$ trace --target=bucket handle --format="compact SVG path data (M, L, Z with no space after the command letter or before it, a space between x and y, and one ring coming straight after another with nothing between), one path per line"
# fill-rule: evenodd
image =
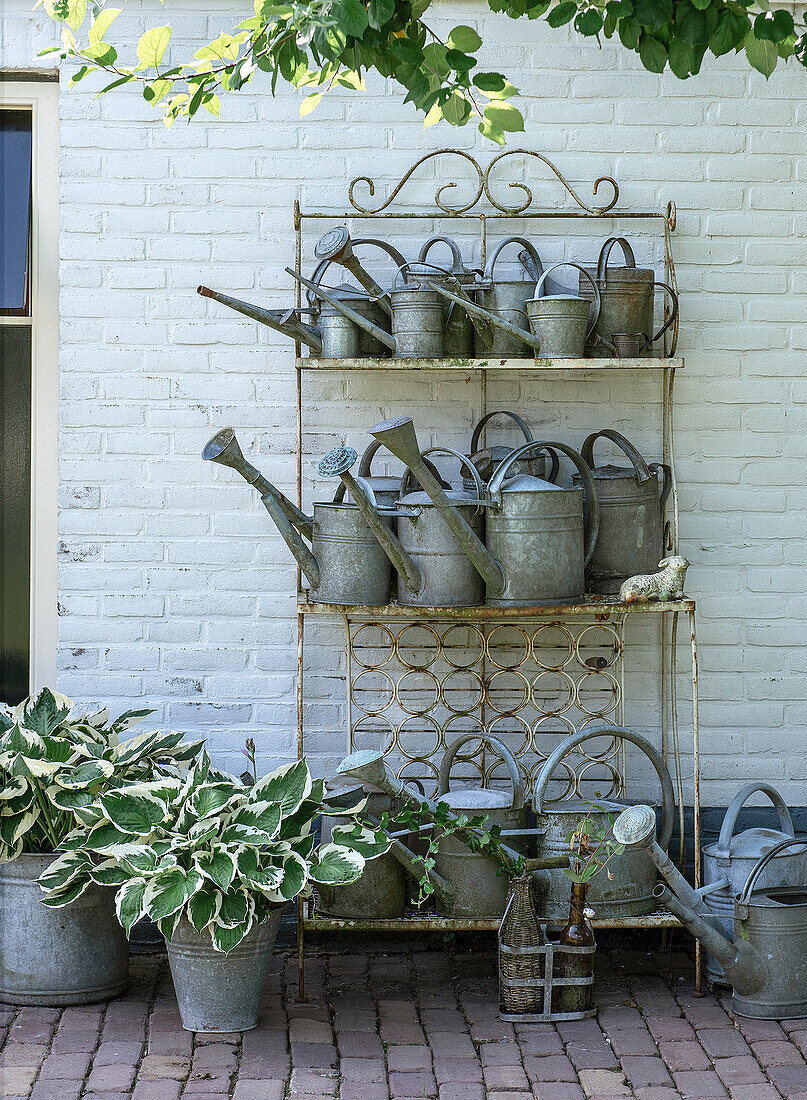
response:
M630 460L633 465L636 476L640 483L646 482L653 476L645 460L632 443L622 434L612 429L603 429L589 435L585 440L580 451L582 457L593 472L596 468L593 453L594 444L597 439L603 437L608 439L619 447Z
M632 249L626 238L622 237L609 237L603 245L598 258L596 276L598 283L604 280L607 284L607 269L609 256L615 244L619 244L624 257L626 267L635 269L635 257Z
M424 262L428 253L435 244L442 243L446 244L450 251L452 256L452 269L451 273L455 275L464 275L466 272L459 247L454 239L444 235L435 235L425 242L422 247L415 262L420 263Z
M655 477L660 470L663 478L659 501L660 508L662 512L673 486L672 470L670 464L653 462L648 464L648 468Z
M399 266L406 262L404 257L397 248L383 240L371 238L361 238L351 241L354 248L361 245L372 245L381 249ZM318 264L313 273L311 281L315 283L320 284L327 268L333 263L334 259L324 259ZM306 298L312 310L316 312L319 308L318 299L312 290L306 288Z
M769 861L777 856L780 852L792 847L799 845L807 848L807 836L797 837L793 836L778 843L761 856L752 869L740 893L735 900L736 905L747 905L751 893L757 880Z
M727 864L730 858L730 844L741 808L748 799L755 793L765 794L771 801L778 815L782 832L791 837L795 836L795 830L790 812L780 793L770 784L761 781L748 783L735 795L728 807L724 816L715 852L718 863L722 865Z
M445 268L428 262L423 260L416 260L414 261L409 261L399 265L394 277L391 291L394 292L398 286L398 279L402 272L406 273L404 280L405 283L409 283L409 275L414 267L427 268L434 272L453 278L453 273Z
M373 439L361 456L357 478L363 485L370 476L372 460L382 445L381 441ZM344 500L345 492L345 482L339 481L332 503L340 503ZM440 480L444 488L449 487L440 476L433 464L427 461L426 464L434 475Z
M671 297L673 305L670 315L663 325L653 336L649 337L641 350L644 351L663 335L676 319L679 311L679 303L678 296L675 290L666 283L659 281L654 281L650 286L663 288Z
M490 480L488 489L491 499L500 493L502 484L511 465L525 454L542 450L549 451L555 450L564 453L576 466L580 476L585 499L585 529L584 564L588 565L593 554L599 532L600 510L595 481L588 465L578 452L562 443L542 441L536 441L526 444L507 455L497 467Z
M374 491L370 483L363 477L357 476L355 480L362 490L367 498L372 508L376 511L380 511ZM344 499L345 491L344 483L340 481L334 494L332 503L337 504L342 503Z
M582 743L595 737L608 736L631 742L643 751L652 764L660 781L662 790L662 819L659 834L659 844L665 852L668 848L672 834L675 800L671 777L668 769L661 755L649 741L637 732L617 725L607 724L602 726L578 731L561 742L546 761L538 775L534 792L533 805L536 815L543 813L543 799L547 785L556 766L563 757Z
M588 279L593 289L593 297L594 313L588 328L585 339L589 342L594 333L599 320L601 305L601 298L598 285L587 270L583 266L572 261L562 261L549 267L540 277L536 286L535 299L540 298L540 293L546 278L550 273L560 267L567 266L574 267ZM579 297L579 295L571 295L571 297Z
M447 748L443 756L439 771L437 796L447 794L449 787L450 771L460 748L470 741L478 740L486 744L502 758L507 768L513 788L512 810L522 810L525 804L525 789L519 766L513 754L504 742L495 737L479 733L469 733L456 738Z
M519 244L527 251L535 266L539 277L543 274L543 264L535 247L526 239L520 236L510 236L499 242L491 256L486 267L483 277L486 281L492 281L495 265L501 252L510 244ZM522 280L527 282L532 280Z
M470 454L474 455L478 449L482 431L491 418L501 415L511 418L521 430L526 442L533 442L534 438L529 427L520 415L508 410L496 410L486 414L477 424L474 429L471 441ZM556 452L550 448L547 448L551 463L550 471L545 480L554 482L559 470L559 461Z
M468 457L451 448L443 446L436 446L421 452L421 457L437 452L451 455L460 460L461 468L467 469L473 478L477 494L477 513L484 502L485 489L479 473L470 461ZM408 490L409 481L412 475L411 467L407 467L403 474L399 496L399 501L403 498Z

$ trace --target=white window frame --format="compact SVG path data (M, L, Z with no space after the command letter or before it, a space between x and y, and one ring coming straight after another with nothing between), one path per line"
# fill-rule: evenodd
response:
M31 318L3 317L0 323L32 326L31 493L30 598L30 637L29 690L56 685L58 626L57 552L58 542L57 490L58 486L59 341L59 83L52 81L19 81L0 75L0 109L24 109L32 112L32 173Z

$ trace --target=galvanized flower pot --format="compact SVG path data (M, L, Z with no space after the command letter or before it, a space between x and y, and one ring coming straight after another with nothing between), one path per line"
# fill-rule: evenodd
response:
M214 949L209 931L197 932L186 918L181 918L166 945L183 1028L193 1032L230 1033L251 1030L257 1026L263 991L282 913L281 906L265 924L254 925L238 946L227 955Z
M114 889L91 886L74 903L55 910L42 903L43 893L37 880L53 861L53 854L24 854L0 867L0 1002L19 1005L67 1006L105 1001L122 994L128 979L129 953L126 938L115 914Z

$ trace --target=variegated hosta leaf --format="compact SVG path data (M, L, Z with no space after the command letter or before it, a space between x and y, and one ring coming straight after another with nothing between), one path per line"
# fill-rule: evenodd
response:
M85 789L67 789L57 786L60 777L56 776L56 782L49 787L46 792L49 801L59 809L72 813L76 811L89 808L95 801L95 795ZM95 821L100 816L100 812L96 810ZM82 823L87 824L84 820Z
M171 753L171 759L175 764L185 765L196 759L206 741L200 740L186 742L182 741L178 744L177 748ZM180 739L185 735L180 734Z
M6 704L0 702L0 734L11 728L14 724L14 718L12 709Z
M222 894L220 910L216 919L217 926L232 928L247 925L246 932L251 927L254 911L254 900L245 890L231 890Z
M50 734L68 716L73 706L73 701L67 697L54 692L48 688L44 688L36 694L23 701L15 710L15 717L29 729L41 734Z
M357 821L350 825L338 826L332 830L332 843L355 850L366 859L372 859L382 855L389 850L391 843L383 829L373 829Z
M142 836L150 834L163 820L167 813L167 805L165 801L151 794L133 794L126 788L120 791L113 791L101 796L100 803L103 814L112 825L123 834L132 834Z
M365 863L364 859L359 853L332 843L323 846L319 849L311 866L309 874L313 881L326 884L343 885L354 882L360 875Z
M8 767L8 771L15 776L21 776L35 780L49 778L61 770L63 766L62 762L44 760L17 754Z
M10 862L15 859L22 853L23 843L21 840L12 846L7 845L0 835L0 864Z
M250 791L251 799L280 803L284 817L292 815L309 795L312 789L312 781L306 761L303 759L291 764L283 766L260 780Z
M119 829L107 820L103 820L84 835L87 849L94 852L106 853L111 849L118 845L132 842L132 835L130 831L124 831ZM73 839L74 834L72 834L66 839L69 845Z
M154 712L153 710L146 709L142 710L132 710L122 713L112 724L112 729L117 735L132 727L140 723L146 717Z
M215 949L227 954L235 948L243 939L250 929L249 927L237 926L221 926L217 921L211 928L213 945ZM251 927L252 921L249 922Z
M25 790L21 793L8 798L8 800L0 804L0 817L10 817L27 811L30 806L36 803L36 795L34 787L29 781L23 779L21 780L25 785Z
M28 781L23 777L10 777L6 780L0 781L0 810L2 810L2 802L17 799L28 792L33 799L34 796L33 789Z
M274 834L251 826L238 823L224 826L221 831L220 836L221 843L227 845L236 845L246 844L256 846L260 846L270 843L274 838Z
M203 879L197 870L187 871L177 865L149 879L144 896L144 906L148 914L153 920L158 921L177 913L202 884Z
M100 780L108 778L114 773L114 766L111 761L103 759L95 759L84 763L55 777L55 782L60 786L69 790L81 790Z
M40 886L44 891L62 890L72 882L81 874L87 871L92 865L90 858L86 854L79 852L66 852L59 855L40 876L38 880Z
M143 900L146 884L143 879L135 878L121 886L115 897L116 910L119 920L128 938L132 927L144 914Z
M225 892L230 888L236 873L236 861L234 853L219 845L215 845L211 851L201 851L194 855L193 860L194 865L199 872Z
M133 875L144 875L155 871L157 867L158 856L153 847L146 844L119 844L109 849L109 856L117 861Z
M118 887L126 883L131 877L131 871L115 859L110 858L97 865L92 869L91 876L94 882L100 886Z
M204 783L195 790L188 803L188 808L199 819L215 814L244 798L244 790L231 783Z
M283 877L279 891L280 897L285 901L293 900L303 889L309 876L310 864L301 856L294 851L283 861ZM277 897L272 900L279 900Z
M0 837L5 844L13 847L25 837L40 817L40 808L34 803L24 811L13 816L6 816L0 817Z
M241 807L230 816L230 824L240 824L257 829L273 838L278 834L281 818L281 805L276 802L261 801L252 802L245 806Z
M41 899L42 903L52 908L60 908L71 904L81 896L91 884L90 875L79 875L71 881L64 887L51 891Z
M188 917L196 930L200 932L218 917L222 895L218 890L208 886L204 886L189 899L187 910Z

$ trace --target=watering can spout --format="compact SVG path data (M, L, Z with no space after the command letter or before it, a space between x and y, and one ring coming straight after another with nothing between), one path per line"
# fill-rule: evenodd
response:
M397 346L395 337L366 318L331 294L320 285L307 279L298 272L287 266L286 271L302 285L331 306L358 327L371 335L394 353Z
M325 477L338 476L361 513L382 549L411 592L417 595L422 591L425 583L424 574L403 546L379 513L372 488L364 478L354 478L350 471L357 458L356 451L351 448L339 447L327 453L318 464L318 472Z
M540 346L540 339L530 332L520 328L478 305L465 296L461 296L434 282L427 283L431 289L436 291L446 298L465 309L472 317L484 321L516 338L537 352Z
M245 459L233 429L229 427L220 430L207 442L202 452L202 458L234 469L258 492L262 499L269 496L281 510L284 517L298 530L310 536L313 521L308 517L263 476L258 469Z
M504 574L496 558L491 554L447 496L440 482L424 460L421 453L412 419L404 416L380 422L369 429L369 434L383 443L387 449L408 466L430 499L438 509L465 554L485 581L491 596L503 592L505 585Z
M213 299L246 316L302 343L309 347L315 356L322 352L322 342L319 330L314 326L304 323L299 317L294 309L267 309L212 290L201 285L196 288L199 295Z

